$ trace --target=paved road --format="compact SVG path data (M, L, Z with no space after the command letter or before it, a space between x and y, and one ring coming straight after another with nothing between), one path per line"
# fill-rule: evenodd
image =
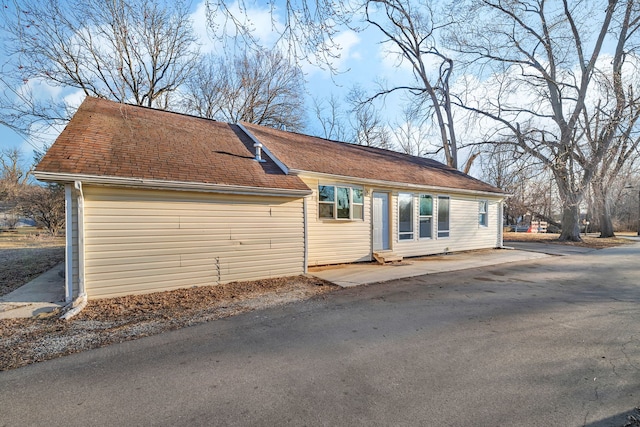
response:
M640 402L640 243L581 255L548 258L510 265L434 275L342 290L327 298L249 314L0 373L0 425L266 425L270 426L331 425L579 426L622 425Z

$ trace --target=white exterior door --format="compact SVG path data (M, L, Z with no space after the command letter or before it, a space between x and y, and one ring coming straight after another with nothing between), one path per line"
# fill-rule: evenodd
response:
M373 192L373 209L372 214L373 232L373 250L376 251L386 250L390 249L389 242L389 193Z

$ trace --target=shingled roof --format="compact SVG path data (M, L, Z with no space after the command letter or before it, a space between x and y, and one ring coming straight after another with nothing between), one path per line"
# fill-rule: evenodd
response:
M119 103L91 97L87 97L67 126L36 168L36 178L56 181L72 178L102 177L117 180L140 180L141 185L151 182L173 182L197 185L244 187L259 189L274 189L298 194L309 193L309 189L296 174L309 172L398 184L487 193L504 194L501 190L433 160L376 148L337 142L246 123L239 126L186 115ZM262 156L268 161L261 163L254 161L253 136L292 173L287 174L268 156ZM247 129L251 136L244 132L243 127Z
M310 191L298 176L286 175L270 158L262 164L254 160L253 142L238 126L190 116L119 103L91 97L87 97L71 120L36 168L36 176L43 172L53 174L73 176L106 177L158 181L164 181L272 189Z
M283 163L292 170L312 172L373 180L424 186L504 194L502 190L483 182L434 160L377 148L331 141L320 138L273 129L246 123L242 124Z

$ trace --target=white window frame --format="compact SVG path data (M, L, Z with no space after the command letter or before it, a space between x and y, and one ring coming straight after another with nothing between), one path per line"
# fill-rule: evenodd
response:
M342 184L328 184L318 183L318 211L317 216L319 220L336 221L352 221L356 220L364 221L364 187L353 186ZM338 218L338 195L339 189L344 189L348 190L349 204L349 218ZM324 201L320 200L320 187L333 187L333 201ZM320 204L333 205L332 213L332 217L324 217L320 216ZM362 192L362 202L356 203L354 201L354 190L358 190ZM360 206L362 215L354 218L354 206Z
M397 234L399 242L411 241L415 240L415 233L414 196L412 193L399 192L397 198L397 218L398 232ZM409 196L411 200L410 207L410 211L411 217L409 223L411 226L411 231L401 231L400 228L400 200L402 195Z
M438 239L444 239L450 237L451 220L451 200L450 196L446 195L438 195L437 198L438 202L437 206L436 235ZM445 198L448 202L447 229L440 229L440 208L441 200L445 200Z
M433 195L429 194L420 194L418 200L418 239L429 240L433 239L434 235L433 229L434 225L433 216L433 211L435 206L434 199ZM421 206L421 202L422 198L426 198L427 197L431 198L431 215L422 215L420 210ZM430 236L422 236L421 233L422 228L421 225L422 220L427 218L431 218Z
M479 200L478 203L478 225L481 227L488 227L488 200L484 199L485 200Z
M364 188L360 187L350 187L351 189L351 195L350 200L351 204L350 211L351 219L354 220L364 220L364 203L365 195ZM362 196L362 202L357 203L353 200L355 200L354 194L355 190L359 190L361 192ZM359 205L361 213L360 217L354 218L353 214L354 212L354 207Z

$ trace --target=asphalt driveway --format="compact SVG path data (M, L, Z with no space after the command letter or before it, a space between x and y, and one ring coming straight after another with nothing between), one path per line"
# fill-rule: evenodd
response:
M1 425L323 425L588 426L623 426L640 402L640 243L577 255L538 259L505 265L437 274L342 290L322 299L265 310L0 373Z

